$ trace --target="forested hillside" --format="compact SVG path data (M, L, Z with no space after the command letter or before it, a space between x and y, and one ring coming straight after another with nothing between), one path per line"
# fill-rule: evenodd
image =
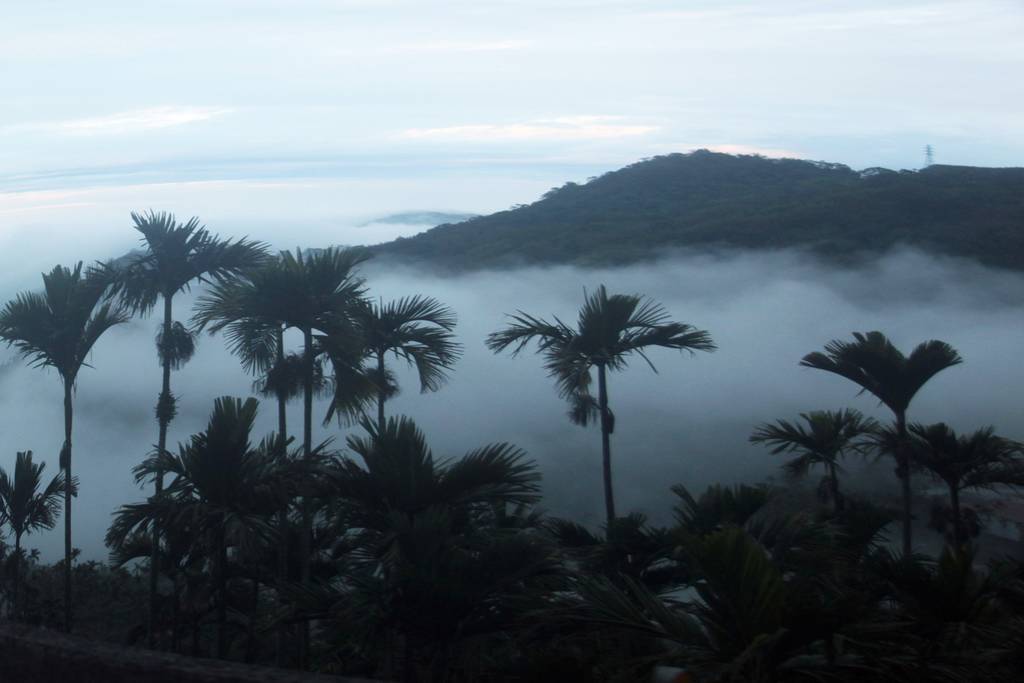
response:
M972 257L984 263L1016 269L1024 268L1024 168L987 168L935 165L916 172L875 168L857 171L841 164L720 154L702 150L687 154L673 154L645 160L580 184L570 183L547 193L535 203L456 224L441 225L420 235L377 246L379 255L457 270L532 264L585 264L608 265L642 260L674 248L734 247L760 249L803 247L833 258L848 259L905 244L940 253Z

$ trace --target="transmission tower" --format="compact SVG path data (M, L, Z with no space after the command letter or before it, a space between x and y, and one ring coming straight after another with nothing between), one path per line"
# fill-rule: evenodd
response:
M932 145L928 144L925 148L925 167L933 165L934 161L934 153Z

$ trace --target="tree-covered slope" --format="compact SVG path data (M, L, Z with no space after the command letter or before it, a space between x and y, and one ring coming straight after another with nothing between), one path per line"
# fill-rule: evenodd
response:
M720 154L702 150L688 154L673 154L642 161L581 184L570 183L551 191L535 203L456 224L442 225L420 235L381 245L375 251L384 256L458 270L526 264L617 264L647 259L675 248L735 247L757 249L803 247L840 259L884 250L902 243L936 252L976 258L985 263L1017 269L1024 268L1024 168L984 168L935 165L919 171L855 170L839 164Z

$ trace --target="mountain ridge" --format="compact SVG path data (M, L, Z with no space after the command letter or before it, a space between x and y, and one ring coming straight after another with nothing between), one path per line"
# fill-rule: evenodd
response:
M402 238L370 248L380 257L453 271L558 264L606 266L642 262L674 249L755 249L801 248L838 261L879 254L903 244L934 253L972 258L988 265L1024 271L1024 169L937 165L916 171L869 168L858 171L842 164L698 151L686 154L672 154L645 159L578 184L569 182L546 193L536 202L457 223L443 224L413 237Z

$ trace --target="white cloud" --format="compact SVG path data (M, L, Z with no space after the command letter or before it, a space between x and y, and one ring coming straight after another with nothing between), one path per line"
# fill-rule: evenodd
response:
M522 50L530 46L531 42L524 40L499 40L495 41L435 41L397 45L392 48L393 51L411 53L422 52L484 52Z
M505 142L544 141L549 142L616 139L642 136L658 131L660 127L622 122L620 117L598 116L570 116L508 124L476 124L426 128L413 128L402 131L398 136L403 139L450 142Z
M328 57L374 57L396 55L478 53L520 51L532 46L532 41L515 39L503 39L501 40L474 40L470 41L450 40L437 40L431 41L348 46L342 47L331 46L323 51Z
M727 144L715 144L702 146L711 151L737 155L758 155L773 158L804 158L806 155L800 152L788 149L781 148L763 147L754 145L726 143ZM691 147L694 149L700 148L700 145Z
M735 155L756 155L764 157L777 159L784 158L803 159L814 158L814 154L789 148L765 146L742 143L726 143L694 142L688 141L686 142L656 143L637 148L638 156L653 156L677 153L686 153L702 149L720 153Z
M161 106L121 112L104 116L58 121L17 124L0 129L0 132L36 132L76 136L117 135L135 133L184 125L209 120L230 113L232 109L216 107L202 107Z

